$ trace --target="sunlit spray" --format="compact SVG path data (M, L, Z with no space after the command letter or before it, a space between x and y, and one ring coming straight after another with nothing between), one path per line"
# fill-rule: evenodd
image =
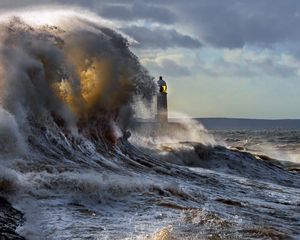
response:
M118 121L119 112L131 105L135 96L140 96L144 99L150 100L155 92L155 85L145 69L139 64L138 60L128 48L131 39L108 26L107 22L92 14L79 14L73 10L63 11L55 9L49 10L44 9L38 10L29 10L10 12L3 14L1 21L0 49L2 57L1 67L2 71L1 86L4 93L0 96L3 107L15 115L18 124L31 116L46 117L50 113L59 125L65 126L70 129L79 124L81 128L88 122L94 121L99 129L103 128L103 135L112 140L121 136L115 125ZM54 19L56 20L47 22L47 19ZM131 110L126 112L132 114Z

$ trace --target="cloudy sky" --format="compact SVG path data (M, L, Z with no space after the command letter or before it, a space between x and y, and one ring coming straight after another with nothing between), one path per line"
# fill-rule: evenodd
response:
M0 10L45 4L63 4L83 7L103 17L116 22L120 29L135 39L139 43L131 47L152 75L156 77L162 74L169 85L169 106L172 111L185 113L194 117L232 117L255 118L300 118L300 0L294 0L178 0L68 0L0 0Z

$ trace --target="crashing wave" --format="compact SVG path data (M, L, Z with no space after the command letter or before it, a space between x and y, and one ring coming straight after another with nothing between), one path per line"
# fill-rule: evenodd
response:
M65 14L59 25L31 25L19 16L9 16L1 22L0 48L1 60L0 66L1 72L1 89L0 100L2 108L9 112L14 116L22 131L29 131L28 127L34 124L44 125L45 121L52 122L67 131L76 130L89 134L100 135L105 139L114 142L120 137L121 133L117 126L123 126L132 115L131 103L138 98L150 100L155 90L154 82L147 72L139 63L137 57L128 49L129 41L122 34L101 24L90 21L81 15Z

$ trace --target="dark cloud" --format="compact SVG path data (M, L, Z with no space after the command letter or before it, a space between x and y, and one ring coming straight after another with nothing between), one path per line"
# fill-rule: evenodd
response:
M296 43L300 41L300 32L298 29L300 22L300 0L253 0L249 1L233 0L219 1L221 0L191 0L187 1L177 0L154 0L150 1L138 0L104 0L100 1L94 0L85 1L77 0L17 0L13 1L9 0L1 0L0 4L0 8L16 7L29 5L34 6L47 3L52 4L62 3L65 4L78 5L94 11L107 18L122 20L126 26L126 21L131 21L143 20L147 22L169 25L169 27L177 30L176 26L180 26L187 29L194 34L194 37L188 37L184 41L191 42L187 46L196 45L195 38L199 38L204 43L218 47L240 48L246 45L260 45L266 47L271 47L275 44L286 42ZM140 40L147 40L146 46L158 46L157 40L151 37L151 33L155 33L162 34L164 40L166 37L163 31L151 30L132 28L127 30ZM170 32L172 38L176 35L176 31ZM142 37L141 32L147 35L148 38ZM134 34L133 29L139 31ZM152 38L152 43L147 39ZM167 44L162 44L164 49ZM180 47L186 44L179 44ZM180 35L184 35L177 32Z
M249 44L263 44L267 47L280 42L287 41L300 41L300 32L298 29L300 22L300 1L296 0L253 0L249 1L231 0L222 1L216 0L191 0L187 2L177 0L171 1L167 0L162 2L156 1L156 4L172 4L174 10L180 17L180 22L192 28L195 34L201 37L206 43L220 47L239 48Z
M129 35L140 43L135 47L152 48L159 48L163 49L175 47L192 48L198 48L203 45L198 40L187 35L182 34L173 29L167 29L159 27L152 29L136 26L130 26L132 27L127 27L120 29Z

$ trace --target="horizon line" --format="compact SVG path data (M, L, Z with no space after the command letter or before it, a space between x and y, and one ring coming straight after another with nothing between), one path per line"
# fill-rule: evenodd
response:
M300 121L300 118L255 118L237 117L170 117L167 119L171 120L182 119L217 119L221 120L223 119L234 120L253 120L270 121ZM135 119L151 120L155 120L155 118L146 118L138 117Z

